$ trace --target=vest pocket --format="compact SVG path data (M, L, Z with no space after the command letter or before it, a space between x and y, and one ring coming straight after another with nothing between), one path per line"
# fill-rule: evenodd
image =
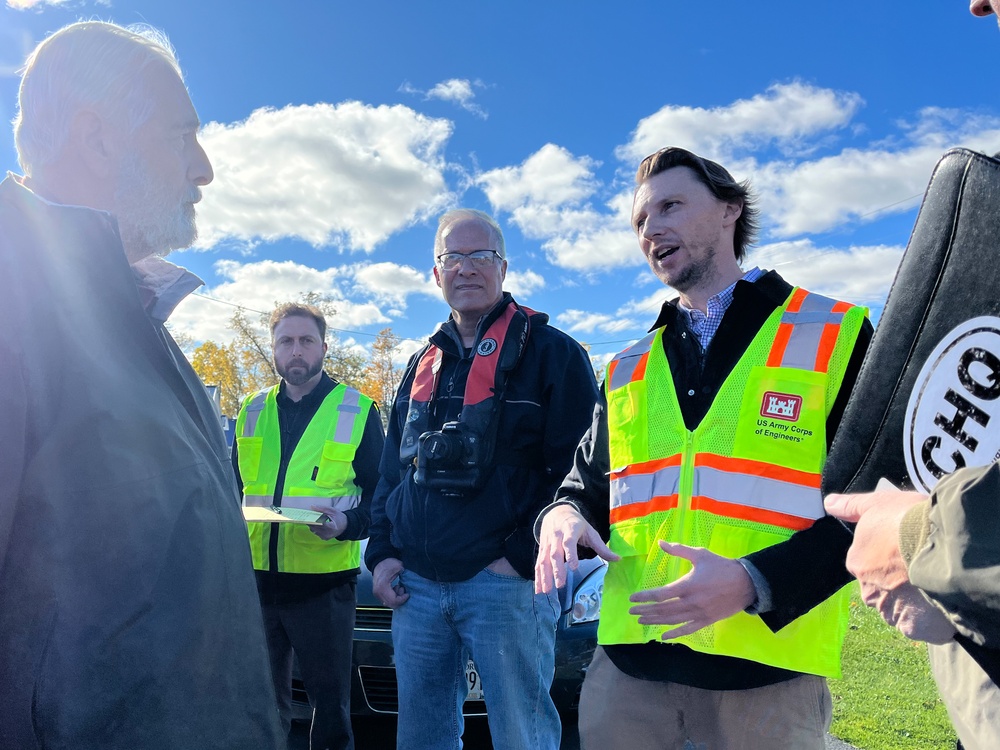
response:
M609 564L608 574L614 571L619 582L624 584L624 588L629 594L640 589L643 573L652 544L650 529L643 519L617 523L612 529L608 545L622 559Z
M645 626L639 625L637 616L627 613L631 605L628 597L643 588L644 573L650 550L650 544L655 542L653 535L643 518L615 524L612 528L609 543L610 548L622 558L609 563L605 577L601 619L599 625L598 641L602 644L641 643L656 637L647 635Z
M356 452L355 445L327 440L324 444L315 482L318 487L327 488L337 488L343 486L345 482Z
M649 455L648 440L648 433L645 427L645 416L647 412L647 383L643 379L629 383L623 387L608 391L607 396L608 423L618 428L609 432L609 448L612 467L618 467L647 460Z
M789 368L754 367L749 375L743 395L732 453L734 457L765 461L799 471L819 473L826 455L826 396L827 374Z
M236 437L237 442L238 462L240 473L240 477L244 485L256 481L258 477L263 444L263 437Z

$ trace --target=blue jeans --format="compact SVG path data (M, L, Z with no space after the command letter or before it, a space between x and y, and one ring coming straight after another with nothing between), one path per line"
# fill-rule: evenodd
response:
M485 569L472 578L461 582L434 582L405 569L400 577L410 599L394 612L392 629L399 693L398 746L399 750L460 748L464 724L461 708L468 691L464 667L471 656L481 677L493 745L496 750L558 750L561 733L560 719L549 693L554 671L555 628L560 606L555 595L534 595L532 582L517 576L501 575Z

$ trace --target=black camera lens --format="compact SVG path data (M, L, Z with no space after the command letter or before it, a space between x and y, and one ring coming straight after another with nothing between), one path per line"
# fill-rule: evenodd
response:
M426 434L421 441L421 448L428 460L439 462L457 461L461 456L461 442L452 436L438 432Z

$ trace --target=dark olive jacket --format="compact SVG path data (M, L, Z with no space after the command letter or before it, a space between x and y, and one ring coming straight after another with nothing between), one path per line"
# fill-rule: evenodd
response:
M995 463L985 467L963 468L941 480L930 499L907 513L901 531L900 547L908 566L910 580L942 610L958 631L955 641L948 645L928 645L933 674L954 726L967 750L992 750L1000 745L1000 557L1000 464Z
M126 259L114 219L107 213L43 202L10 176L0 184L0 489L0 747L97 749L283 748L246 532L219 419L206 391L163 325L169 305L140 283ZM201 282L163 261L156 261L184 293Z

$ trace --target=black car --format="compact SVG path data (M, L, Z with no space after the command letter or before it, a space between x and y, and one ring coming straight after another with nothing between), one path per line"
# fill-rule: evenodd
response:
M559 592L562 610L557 627L554 678L551 693L557 709L562 713L574 711L578 708L580 691L585 671L591 660L597 641L597 628L606 564L598 558L581 560L578 571L572 572L569 584ZM357 588L358 599L353 650L351 710L355 716L398 713L397 687L391 631L392 610L380 604L373 595L371 573L362 566ZM467 716L486 714L486 710L478 675L471 660L467 670L470 692L462 712ZM292 683L297 718L308 719L311 714L301 682L297 679Z

